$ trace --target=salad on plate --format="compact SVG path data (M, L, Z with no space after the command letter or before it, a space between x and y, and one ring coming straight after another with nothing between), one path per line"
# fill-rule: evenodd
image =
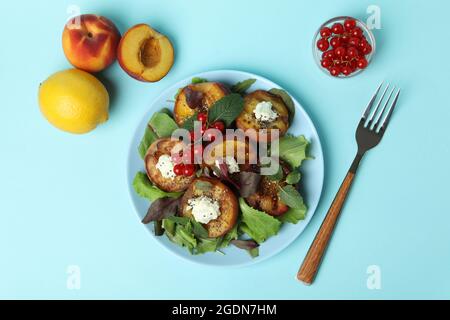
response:
M249 252L251 257L259 256L259 247L270 238L276 236L285 223L295 224L306 217L307 207L303 200L299 186L301 175L299 169L305 159L309 159L307 154L309 142L303 135L295 136L288 132L294 118L295 106L291 97L283 89L260 90L250 91L256 79L248 79L231 86L201 78L194 78L191 83L175 92L173 110L164 106L150 118L139 146L138 151L145 165L145 171L137 172L133 182L133 188L138 195L151 201L148 210L142 222L146 224L153 223L155 236L165 236L176 245L184 247L193 255L214 252L222 253L222 249L231 245Z

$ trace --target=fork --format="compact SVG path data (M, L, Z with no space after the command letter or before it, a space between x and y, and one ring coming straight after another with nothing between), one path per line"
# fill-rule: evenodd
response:
M331 237L341 211L350 189L361 160L367 151L378 145L384 135L398 100L400 93L400 89L396 90L395 85L390 91L386 99L385 97L390 86L388 83L378 99L377 98L383 86L382 82L374 94L365 110L359 122L356 132L356 139L358 147L357 153L333 201L321 226L315 237L301 266L297 274L297 279L308 285L313 282Z

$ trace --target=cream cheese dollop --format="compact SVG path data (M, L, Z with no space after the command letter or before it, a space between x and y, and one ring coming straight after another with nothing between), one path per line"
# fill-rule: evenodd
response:
M206 224L213 220L217 219L220 215L220 209L218 201L206 196L202 196L194 198L188 200L188 205L187 209L190 209L195 220L196 221L203 224Z
M271 122L277 119L278 117L278 113L272 109L273 106L271 102L267 101L263 101L258 103L253 111L256 119L261 122Z
M174 163L170 155L161 155L158 160L156 167L160 172L163 177L167 179L172 179L176 176L173 169L174 169Z

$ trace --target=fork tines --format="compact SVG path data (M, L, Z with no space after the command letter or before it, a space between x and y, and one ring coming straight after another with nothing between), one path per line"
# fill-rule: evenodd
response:
M396 89L394 85L386 99L386 94L388 91L390 86L388 83L385 87L380 97L379 98L379 94L381 90L385 83L381 83L369 103L364 112L361 120L365 122L365 127L373 131L379 132L386 130L395 107L397 103L400 92L400 88Z

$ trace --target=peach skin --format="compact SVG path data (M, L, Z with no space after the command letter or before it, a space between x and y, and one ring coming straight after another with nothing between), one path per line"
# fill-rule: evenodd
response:
M121 36L114 23L105 17L92 14L85 14L73 18L66 24L63 32L62 39L63 49L66 56L70 63L77 68L90 72L98 72L106 68L115 61L117 49Z
M174 52L173 47L170 41L165 35L161 34L146 24L139 24L132 27L125 33L120 41L118 49L118 61L123 70L132 77L138 80L146 82L155 82L160 80L168 73L172 66L174 61Z

